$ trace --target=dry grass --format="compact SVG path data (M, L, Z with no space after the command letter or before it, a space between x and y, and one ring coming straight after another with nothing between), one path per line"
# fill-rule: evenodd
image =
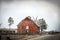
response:
M2 35L2 40L7 40L7 36L9 36L11 40L60 40L60 34L54 34L52 35Z

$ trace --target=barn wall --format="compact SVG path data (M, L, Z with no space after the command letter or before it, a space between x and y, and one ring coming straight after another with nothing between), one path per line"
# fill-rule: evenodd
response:
M26 26L29 26L28 33L37 33L39 31L37 25L35 23L28 19L27 19L23 21L22 20L21 24L18 25L18 32L21 33L27 33L26 30Z

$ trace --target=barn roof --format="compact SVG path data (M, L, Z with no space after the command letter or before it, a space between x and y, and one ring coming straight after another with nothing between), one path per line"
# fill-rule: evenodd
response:
M21 22L27 19L31 21L38 27L39 27L29 16L27 17L20 22L19 23L17 26L21 24Z

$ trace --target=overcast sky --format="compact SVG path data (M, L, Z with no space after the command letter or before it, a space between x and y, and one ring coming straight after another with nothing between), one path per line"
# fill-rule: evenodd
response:
M0 23L2 23L1 29L2 28L9 28L8 23L8 18L11 17L14 19L14 24L10 27L13 28L17 28L18 23L26 17L29 16L33 17L37 17L38 15L38 19L44 18L47 24L48 24L47 29L48 30L57 30L60 31L59 28L60 30L60 27L59 23L60 25L59 16L60 9L59 4L59 0L58 1L54 0L50 0L38 1L19 1L13 0L9 1L5 0L6 1L2 0L0 2L0 6L1 4L0 9L1 7L0 13Z

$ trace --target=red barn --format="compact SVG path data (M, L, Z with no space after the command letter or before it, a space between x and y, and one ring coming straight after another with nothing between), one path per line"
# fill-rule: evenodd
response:
M28 17L27 17L21 21L17 26L18 26L18 30L17 28L18 33L23 34L27 34L25 33L31 34L38 33L39 32L39 28L35 23L35 22Z

